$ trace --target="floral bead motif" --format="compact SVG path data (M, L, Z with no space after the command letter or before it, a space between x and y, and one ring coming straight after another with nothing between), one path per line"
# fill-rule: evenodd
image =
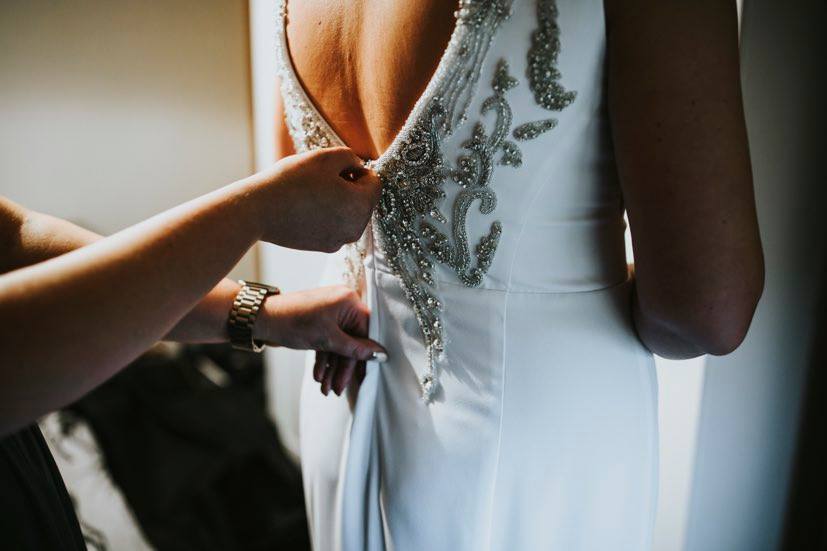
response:
M488 49L498 28L511 14L511 0L459 0L456 28L441 64L422 100L423 106L416 106L404 133L381 159L370 164L383 180L383 193L372 223L376 245L382 248L391 270L398 277L415 314L425 342L428 360L427 370L420 380L423 399L428 403L439 389L437 363L444 354L446 342L434 270L436 263L448 267L466 287L480 286L493 261L503 229L501 222L493 220L488 231L471 250L466 222L474 204L481 215L493 214L498 198L489 185L496 165L520 168L523 158L518 143L534 139L556 127L556 119L530 121L512 128L512 112L505 94L519 84L503 59L497 63L491 86L493 93L480 105L481 120L474 124L468 137L461 145L463 152L452 164L442 155L442 142L464 123ZM575 99L575 92L567 92L559 83L560 74L556 67L560 44L555 0L537 0L538 28L534 31L528 56L528 82L538 104L548 110L561 111ZM284 34L285 0L279 0L280 22L277 51L287 126L298 152L343 144L316 109L294 76ZM364 280L363 260L370 245L368 234L348 248L346 277L355 288ZM451 182L460 187L447 216L441 209L446 196L444 187Z
M537 14L538 26L532 34L530 48L528 52L528 60L527 74L529 85L537 103L546 110L560 111L573 102L576 96L576 92L566 91L559 81L561 74L557 67L557 63L560 50L560 30L557 24L558 10L555 0L537 0Z
M464 285L472 287L480 286L493 261L502 231L501 222L493 221L487 234L482 236L471 253L466 220L475 202L481 215L493 214L497 203L496 193L489 186L496 165L519 167L522 162L522 152L516 143L508 139L513 116L505 94L519 83L509 72L508 64L502 59L497 64L491 86L494 93L483 101L480 112L483 117L494 115L490 129L481 121L475 122L470 136L462 145L464 152L452 165L442 155L445 121L449 113L438 96L431 101L394 156L378 170L384 184L376 220L380 243L392 270L399 277L406 295L413 307L426 344L429 368L420 381L424 400L430 401L438 389L437 363L445 349L445 337L441 314L442 305L437 295L433 271L436 263L449 267ZM550 122L522 124L517 140L533 139L554 126ZM444 187L450 181L460 187L452 206L450 216L443 214L441 205L446 196Z

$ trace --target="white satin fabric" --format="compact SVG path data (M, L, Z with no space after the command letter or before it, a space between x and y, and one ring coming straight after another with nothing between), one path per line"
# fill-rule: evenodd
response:
M446 358L440 365L441 392L430 405L421 401L419 379L427 365L421 333L410 304L379 248L370 245L365 263L368 301L372 309L371 336L389 349L390 361L384 365L370 364L353 411L345 397L322 396L308 366L301 401L301 456L312 542L317 550L453 550L641 550L650 548L657 494L657 389L653 359L637 339L632 326L623 236L625 226L605 107L605 29L602 0L558 0L561 51L558 64L564 86L577 92L576 101L555 116L559 126L535 140L521 143L522 167L496 167L490 184L499 200L492 216L469 216L467 227L472 244L487 231L492 219L500 220L504 231L492 265L480 288L464 287L450 270L438 265L435 271L447 340ZM501 25L488 51L465 123L443 143L445 158L456 159L490 87L496 61L505 59L521 83L507 94L516 121L547 119L525 83L526 54L537 19L533 0L515 0L511 17ZM327 282L341 281L341 255L332 257Z

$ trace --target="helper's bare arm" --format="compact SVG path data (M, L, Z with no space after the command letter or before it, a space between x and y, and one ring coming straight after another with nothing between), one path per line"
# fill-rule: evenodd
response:
M2 435L76 398L96 386L170 332L225 275L253 243L260 239L290 247L330 251L359 236L379 195L379 184L374 174L365 172L354 182L339 175L358 166L359 160L345 148L286 158L269 170L232 184L156 216L112 236L100 240L56 219L42 218L31 223L49 225L56 229L52 237L37 239L52 232L39 232L15 215L25 211L7 201L2 202L3 257L26 266L0 276L0 428ZM347 351L367 357L377 346L361 338L359 345L341 340L319 337L318 344L351 348ZM215 336L226 319L228 304L224 303L215 321L206 322L205 334ZM79 239L95 242L60 256L37 262L57 251L73 249ZM178 327L193 336L200 321L191 322L196 325ZM72 237L61 243L60 228L68 228Z

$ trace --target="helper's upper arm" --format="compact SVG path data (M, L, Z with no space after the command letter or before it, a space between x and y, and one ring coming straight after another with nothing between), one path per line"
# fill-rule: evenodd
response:
M26 210L20 206L4 197L0 196L0 273L6 272L12 269L17 264L16 260L19 251L21 238L21 229L26 217Z

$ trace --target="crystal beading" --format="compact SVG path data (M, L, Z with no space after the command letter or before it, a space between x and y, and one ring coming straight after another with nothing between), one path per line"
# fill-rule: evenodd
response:
M558 9L555 0L538 0L536 5L538 26L533 32L527 58L528 63L527 74L530 88L534 95L536 102L546 110L560 111L569 105L576 98L576 92L566 91L559 81L561 74L557 67L557 63L560 50L560 31L557 23Z
M465 122L488 49L499 26L511 15L511 0L461 0L456 14L456 27L434 77L389 150L370 165L384 182L381 200L371 222L376 244L382 251L413 309L425 343L427 359L426 371L420 379L422 398L429 403L440 389L437 365L446 348L446 337L441 315L443 305L438 296L434 268L438 263L449 268L461 283L469 287L480 286L492 264L503 229L501 222L494 220L471 252L466 221L475 202L481 215L493 214L498 200L490 184L495 165L521 167L523 154L517 142L532 140L556 127L556 119L530 121L512 128L512 112L505 94L519 84L503 59L497 62L491 84L492 94L483 101L480 110L481 120L474 123L469 136L461 145L463 152L452 164L442 154L443 141ZM344 145L305 94L291 66L284 30L286 0L280 0L277 54L286 122L297 151ZM538 104L546 110L561 111L573 101L576 93L565 91L558 81L561 76L556 66L560 45L555 0L537 0L538 28L534 31L527 57L528 84ZM364 280L363 261L368 246L367 235L348 249L348 278L354 287ZM447 195L444 186L451 182L459 187L448 216L440 209Z
M279 81L284 110L285 122L296 152L299 153L328 147L345 146L315 107L297 80L292 67L286 36L287 0L278 0L277 9L276 40L276 71ZM344 246L344 260L345 270L343 275L344 283L358 292L364 287L364 261L369 245L370 231L366 230L358 241Z

